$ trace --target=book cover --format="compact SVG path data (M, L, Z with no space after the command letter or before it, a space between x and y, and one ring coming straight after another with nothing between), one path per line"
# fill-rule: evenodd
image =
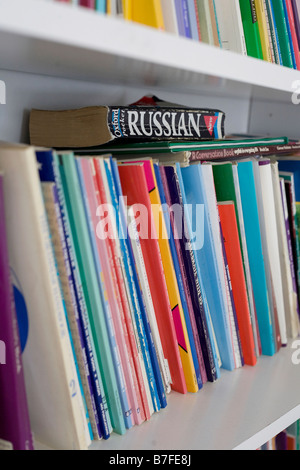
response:
M147 182L143 166L140 163L135 165L119 165L119 172L123 195L127 197L127 203L129 207L134 206L134 214L136 221L143 233L139 233L140 241L154 306L164 352L169 364L172 380L172 389L185 394L187 390L177 340L168 294L157 238L151 237L151 233L156 233L152 212ZM144 214L138 212L139 207Z
M142 164L145 174L155 229L154 235L157 237L167 289L170 304L177 337L179 351L184 372L188 391L194 393L198 391L197 379L194 366L189 338L187 329L181 300L173 262L164 217L161 208L161 202L152 159L151 158L143 160L137 160L136 163Z
M163 167L167 182L170 196L170 200L171 206L175 209L180 208L180 217L176 216L176 212L171 211L171 215L174 227L175 241L179 243L178 251L181 255L185 273L183 277L189 289L191 300L193 307L198 334L200 340L205 366L206 374L209 381L214 382L217 378L217 370L218 364L215 364L215 360L212 347L208 321L204 307L204 301L198 276L196 262L191 242L188 237L187 231L183 227L187 228L186 215L184 211L184 204L177 172L175 166L168 165ZM185 218L182 220L182 213Z
M124 263L127 276L131 281L129 285L131 292L132 304L136 317L136 324L138 328L136 336L140 335L140 345L148 350L147 354L151 356L150 365L152 360L156 383L161 392L161 404L164 405L163 396L163 390L170 394L171 388L171 380L170 371L164 354L156 318L149 285L139 239L135 231L136 237L131 244L131 239L128 235L127 216L127 211L123 197L117 162L111 157L111 162L112 172L115 184L115 207L120 216L118 220L120 234L120 241L123 242ZM134 256L132 244L135 243L136 253L136 259Z
M30 114L30 140L33 145L62 149L96 147L112 141L124 140L139 141L188 140L219 139L224 138L224 124L225 116L222 111L210 109L187 108L174 104L165 102L155 97L145 97L137 102L128 106L96 106L71 110L51 111L33 109Z
M37 440L57 449L86 449L90 444L85 411L83 404L66 320L66 316L57 273L39 178L35 151L33 147L13 145L2 143L0 151L0 167L7 177L4 189L7 233L12 277L16 302L17 315L21 315L28 327L23 356L25 379L32 430ZM22 228L22 237L20 237L20 228Z
M251 161L238 162L238 173L243 214L244 218L245 233L248 251L249 263L251 275L255 304L262 354L267 355L273 355L275 351L272 326L272 321L269 300L262 244L258 209L254 176L253 166Z
M287 22L285 14L284 4L284 0L272 0L274 15L277 27L280 47L282 58L283 65L290 68L293 68L293 63L292 52L289 37Z
M75 241L73 238L67 207L67 202L63 192L62 183L59 170L57 155L51 151L43 151L39 150L36 155L39 166L40 181L45 182L55 182L59 205L59 213L63 227L63 235L65 239L68 257L70 265L75 294L81 329L83 333L83 339L85 347L85 354L87 358L92 387L92 394L94 398L99 421L100 431L99 435L102 435L104 439L109 438L112 428L110 419L102 380L98 363L96 359L95 347L91 331L91 327L89 322L86 303L75 250Z
M190 319L197 355L201 373L202 382L207 383L207 377L203 355L200 339L197 326L193 304L191 299L192 295L191 289L189 284L193 281L188 277L184 262L184 257L181 249L180 236L177 229L176 218L174 211L174 207L182 207L182 205L173 206L166 171L166 167L160 166L159 168L161 180L164 191L166 207L166 224L170 224L170 231L172 230L171 234L176 252L176 256L178 260L178 269L177 271L178 283L184 295Z
M233 202L223 202L218 204L218 208L220 216L220 221L223 233L225 247L228 263L235 307L238 321L238 325L245 364L254 366L257 361L255 350L253 334L248 301L248 297L246 283L244 273L244 269L236 217L235 206Z
M14 450L34 450L34 445L29 414L25 384L21 345L20 334L11 279L10 267L8 251L5 210L3 174L0 171L0 311L1 331L0 338L1 342L0 373L0 412L1 416L0 425L0 438L8 442Z
M92 178L88 159L75 159L77 169L90 237L90 238L102 301L109 337L111 353L114 362L115 370L125 422L126 428L129 429L133 426L133 406L135 408L137 400L136 394L132 380L131 367L123 327L121 320L123 314L121 304L117 302L118 288L117 279L113 278L113 267L108 257L109 249L104 240L97 236L96 227L96 222L97 206L92 189Z
M201 268L201 275L203 282L203 289L206 295L221 357L223 369L234 370L234 361L231 341L229 319L227 315L224 299L221 293L220 279L216 261L216 255L212 237L210 224L208 219L206 195L203 186L201 165L197 164L189 167L181 168L181 172L187 201L188 205L187 210L190 218L193 222L192 227L194 227L193 232L189 234L191 239L195 238L196 255L199 261Z
M164 217L169 243L175 273L183 311L190 344L195 372L199 390L201 389L203 385L198 357L195 342L191 321L186 298L183 286L183 284L175 243L169 212L161 176L158 164L154 164L155 175L161 203L161 208Z
M240 6L245 37L246 44L247 50L247 55L259 59L263 59L262 49L261 44L259 32L258 21L255 2L254 0L250 0L244 1L245 0L240 0Z
M220 288L224 301L227 316L229 320L232 343L236 367L240 367L242 364L242 355L239 347L240 343L238 339L239 335L234 315L235 311L235 307L232 303L232 299L230 293L230 287L227 275L225 261L222 232L220 225L220 219L217 204L217 200L212 165L208 164L206 165L202 165L201 169L203 176L203 188L206 195L208 220L210 225L210 230L216 255L216 261L219 274L220 284Z
M80 185L73 153L58 154L59 167L65 196L68 200L68 206L69 216L72 221L73 233L73 237L77 239L76 245L77 249L76 252L80 270L83 280L83 284L90 322L96 350L97 358L99 364L112 423L114 430L120 434L124 434L126 430L120 396L118 388L116 375L112 358L108 332L103 307L100 289L99 288L94 259L89 237L88 228L84 206L80 190Z
M282 280L279 251L279 245L276 218L275 202L274 189L272 179L270 159L261 159L256 166L256 169L259 174L259 181L257 177L257 183L260 184L261 198L259 203L261 207L260 220L261 226L264 226L266 241L264 256L268 257L274 294L274 298L276 305L281 341L283 345L287 344L286 323L283 297Z

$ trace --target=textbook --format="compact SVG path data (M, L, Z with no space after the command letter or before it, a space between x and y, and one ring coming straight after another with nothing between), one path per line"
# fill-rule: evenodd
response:
M22 315L28 327L22 359L23 359L26 386L32 430L37 440L57 449L87 449L91 442L69 335L64 304L59 283L42 194L35 151L33 147L0 143L0 167L5 173L7 183L5 187L5 205L7 234L9 245L10 263L16 300L17 315Z
M288 28L284 5L285 0L272 0L273 7L275 20L277 25L278 35L283 65L293 69L293 62L291 46L289 38Z
M245 38L239 2L239 0L228 0L226 4L223 0L215 0L215 10L219 28L221 43L224 49L233 51L247 56L247 51Z
M134 104L127 106L96 106L71 110L51 111L33 109L30 114L30 139L32 145L64 149L94 147L102 145L108 142L129 141L144 141L189 140L196 141L201 140L222 139L224 135L224 128L225 114L219 110L195 108L189 108L160 100L153 96L143 98Z
M20 335L20 331L22 318L19 318L20 322L20 328L18 323L13 288L11 280L5 219L4 198L4 186L3 175L0 171L0 321L1 325L0 342L0 413L1 417L0 424L0 439L6 441L11 444L14 450L33 450L34 446L29 415L25 384Z

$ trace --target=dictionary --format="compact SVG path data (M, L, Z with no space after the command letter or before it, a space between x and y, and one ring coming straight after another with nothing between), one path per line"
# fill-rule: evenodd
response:
M63 149L97 147L109 142L138 141L192 141L222 139L224 135L225 114L221 111L212 109L190 108L162 101L152 96L143 98L135 103L128 106L94 106L71 110L52 111L32 109L30 115L30 140L33 145Z

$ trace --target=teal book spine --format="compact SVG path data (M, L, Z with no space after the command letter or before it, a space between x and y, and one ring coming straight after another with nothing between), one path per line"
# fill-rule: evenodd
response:
M258 324L262 350L262 354L270 356L275 355L275 344L273 335L272 318L268 296L267 282L264 263L260 228L255 185L252 161L238 162L238 173L243 214L250 269Z
M227 317L226 308L223 297L220 290L220 280L219 273L217 269L216 255L212 239L212 235L208 218L206 196L203 188L201 163L184 168L180 168L184 185L187 202L187 214L191 221L191 226L194 230L189 236L193 236L196 228L196 236L198 239L196 242L197 247L195 253L201 268L201 276L205 293L207 298L221 358L222 368L232 371L235 367L229 320ZM202 217L197 212L203 207ZM201 240L200 231L201 227L203 240Z
M106 0L96 0L96 4L95 7L96 11L97 11L104 14L106 13Z
M190 236L189 236L194 254L197 272L198 277L203 299L203 302L206 318L208 333L211 341L211 345L214 358L215 367L215 371L212 372L216 374L216 378L220 377L220 365L219 357L216 345L214 339L214 331L211 316L210 305L209 305L203 281L203 276L201 262L198 256L200 250L197 250L194 239L191 239L191 235L193 226L191 214L190 210L185 210L185 220L187 224L187 228ZM179 163L177 163L176 168L183 204L186 209L189 207L188 204L191 204L188 197L186 193L182 172L183 169L181 168Z
M92 249L89 238L88 228L83 201L80 190L80 184L77 172L74 156L72 153L58 154L59 166L64 192L69 204L68 209L73 235L76 240L76 250L87 306L91 328L96 350L96 354L99 365L113 428L118 434L124 434L126 430L114 366L111 353L107 328L104 313L95 267Z

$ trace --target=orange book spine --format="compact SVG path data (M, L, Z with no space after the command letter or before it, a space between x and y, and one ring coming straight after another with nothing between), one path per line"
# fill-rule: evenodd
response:
M231 279L233 295L242 347L245 364L253 366L256 364L257 360L255 352L255 347L248 300L246 284L243 266L239 236L237 223L234 202L218 204L221 225L223 233L225 250Z

